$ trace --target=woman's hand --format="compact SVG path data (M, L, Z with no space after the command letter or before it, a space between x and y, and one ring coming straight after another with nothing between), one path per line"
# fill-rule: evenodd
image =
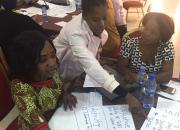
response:
M127 102L129 106L129 110L130 110L132 114L136 114L141 115L145 117L146 117L146 115L144 109L143 110L142 106L136 97L135 98L132 94L128 93L126 96L126 102Z
M77 100L75 96L68 92L64 92L63 95L63 99L64 109L67 110L68 106L70 110L72 110L74 106L75 108L76 106Z

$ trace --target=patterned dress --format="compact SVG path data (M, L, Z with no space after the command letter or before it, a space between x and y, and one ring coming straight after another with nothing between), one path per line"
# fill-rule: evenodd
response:
M169 42L161 42L159 47L157 48L157 52L155 56L155 64L148 64L144 63L141 59L142 55L142 52L140 52L139 47L139 38L140 40L141 36L131 36L127 35L123 37L123 39L121 47L120 54L121 56L130 60L129 63L129 68L136 72L139 70L140 66L145 66L147 68L147 72L159 72L162 66L162 63L165 61L169 61L174 60L174 48L172 42L168 41Z
M55 72L53 78L49 80L42 82L30 83L32 84L25 83L18 79L13 80L12 83L12 95L15 102L18 108L20 114L19 117L18 122L18 126L19 130L43 130L48 127L47 120L45 117L45 113L55 109L57 106L57 102L61 93L62 81L61 83L60 78L58 72Z

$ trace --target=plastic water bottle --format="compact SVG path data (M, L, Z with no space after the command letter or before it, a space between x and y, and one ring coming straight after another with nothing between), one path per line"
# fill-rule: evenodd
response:
M145 93L143 101L143 107L147 109L153 107L154 105L154 97L156 90L157 84L156 83L155 74L154 73L150 73L148 81L145 83Z
M48 22L47 10L46 5L42 5L41 10L42 8L42 15L45 22Z
M138 95L140 100L142 100L144 92L144 87L146 80L147 82L146 68L147 67L141 66L138 73L137 78L137 82L139 85L140 86L138 90Z
M137 76L137 81L140 86L141 86L145 83L146 79L146 67L142 66L141 65Z
M75 0L76 5L76 9L81 9L81 0Z
M70 12L74 12L76 9L76 1L74 0L69 0L69 3L70 5L68 9Z

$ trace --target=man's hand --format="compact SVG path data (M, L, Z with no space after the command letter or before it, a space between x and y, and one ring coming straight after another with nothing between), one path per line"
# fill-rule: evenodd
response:
M129 110L130 110L132 114L136 114L141 115L145 117L146 117L146 115L144 109L143 109L141 104L140 103L137 99L137 98L132 95L133 94L128 93L126 96L126 102L127 102L129 106Z
M64 109L67 110L68 106L70 110L72 110L74 106L75 108L76 106L77 100L75 96L68 92L64 92L63 95L63 99Z

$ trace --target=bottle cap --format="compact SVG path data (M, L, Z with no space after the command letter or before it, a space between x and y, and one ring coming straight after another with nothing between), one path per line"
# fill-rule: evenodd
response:
M144 66L140 66L139 72L140 71L141 72L145 72L146 71L146 67Z

